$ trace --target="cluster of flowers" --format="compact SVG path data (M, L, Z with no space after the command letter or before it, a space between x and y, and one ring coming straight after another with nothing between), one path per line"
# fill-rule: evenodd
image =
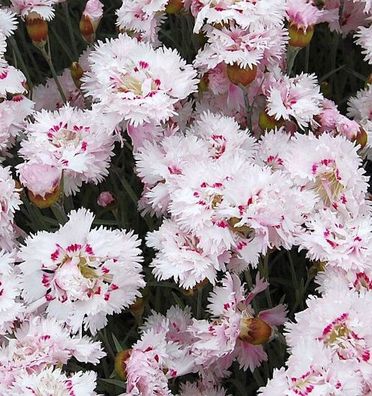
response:
M101 42L84 52L70 70L33 89L32 102L29 98L25 75L5 61L7 39L16 31L16 13L25 21L30 38L51 63L47 48L48 23L59 0L11 0L11 8L0 8L0 150L5 159L10 156L16 140L20 145L16 172L29 200L41 208L48 207L65 195L77 194L83 183L100 183L107 175L114 148L124 131L132 139L137 173L145 186L139 205L141 212L164 218L160 229L147 233L146 244L157 252L150 265L157 280L172 280L185 289L199 289L208 281L214 287L208 298L208 318L192 318L190 310L172 307L163 315L154 311L141 328L141 339L117 356L116 371L127 382L125 395L170 395L169 380L193 373L198 381L183 383L180 395L225 396L221 383L235 360L243 370L254 370L268 358L263 345L275 338L286 319L286 308L282 303L263 310L256 309L253 298L270 287L267 280L258 276L249 289L240 279L241 273L266 265L264 257L279 249L304 249L308 258L324 268L316 278L320 297L309 296L306 310L296 315L295 322L284 325L290 356L286 367L275 371L272 380L259 392L263 395L369 395L372 391L371 340L372 278L372 226L370 206L367 196L368 180L363 170L361 155L370 156L369 137L372 133L372 85L366 87L348 101L348 117L340 113L335 103L322 95L315 74L291 75L291 63L298 50L310 42L316 24L327 23L331 30L345 35L352 32L368 63L372 63L371 1L346 1L268 0L124 0L117 13L118 37ZM107 324L107 316L119 312L133 304L145 285L139 239L130 231L92 227L95 214L83 208L69 213L67 222L55 232L42 231L27 237L14 223L14 215L21 201L9 166L0 168L0 395L43 395L53 388L58 395L95 396L96 375L93 371L66 373L60 368L71 358L96 365L104 355L101 345L82 332L94 335ZM204 35L205 43L191 66L174 50L161 46L158 34L167 13L188 12L195 19L194 34ZM104 8L98 0L88 0L79 27L87 43L92 43ZM113 199L105 193L98 202L103 207Z

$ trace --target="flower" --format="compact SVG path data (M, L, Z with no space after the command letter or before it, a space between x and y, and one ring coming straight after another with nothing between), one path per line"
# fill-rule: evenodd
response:
M163 396L167 395L171 392L168 387L168 380L187 374L193 371L195 365L194 360L190 354L190 337L186 331L188 326L191 322L191 316L188 310L184 311L175 307L171 307L167 312L165 316L153 312L147 320L142 328L143 333L141 338L132 348L129 357L125 362L127 379L127 395L137 395L150 396L155 394Z
M59 187L62 175L61 170L56 167L52 165L48 165L37 163L28 162L23 164L19 167L20 181L22 184L24 186L35 195L45 198L47 195L52 194L57 191L59 191Z
M323 134L317 137L312 134L306 135L296 134L294 139L287 152L284 159L285 167L293 179L299 185L316 193L318 202L318 206L340 211L346 210L350 212L353 216L366 210L365 204L363 205L367 187L366 179L363 168L361 168L361 159L357 153L357 147L342 136L332 136L328 134ZM306 155L304 155L304 149L306 146Z
M361 26L357 31L354 36L356 38L355 42L362 47L362 52L365 56L364 60L370 64L372 64L372 23L369 27L365 27Z
M181 385L181 392L178 396L226 396L226 391L221 387L207 386L202 383L193 383L187 382Z
M104 42L99 42L89 57L91 69L82 79L83 83L82 87L86 94L92 96L94 100L99 101L104 111L111 113L117 118L117 122L125 120L134 125L153 122L157 123L168 120L172 115L176 114L175 106L178 101L185 98L191 93L196 91L196 71L181 58L177 51L161 47L157 49L153 49L150 44L137 41L125 34L120 34L118 38Z
M19 297L20 293L20 279L13 264L14 260L14 255L0 250L0 318L1 316L0 325L0 336L4 335L8 331L10 331L13 326L14 321L17 319L21 319L24 307Z
M225 270L224 263L230 258L230 254L224 254L223 250L220 254L216 253L204 252L202 248L199 244L200 237L190 232L188 233L181 230L174 221L165 219L159 230L149 233L146 238L147 246L154 248L157 252L151 264L153 268L153 272L157 279L164 280L172 278L183 288L188 289L207 279L214 285L218 270Z
M27 304L34 304L35 309L39 306L45 307L48 316L63 320L76 332L83 326L93 334L106 325L108 315L119 312L133 303L140 294L139 289L145 285L140 273L142 268L140 264L142 260L138 246L140 242L133 234L118 230L109 230L102 227L90 230L94 217L92 213L84 209L69 213L69 221L55 233L50 233L43 231L27 238L19 254L22 261L20 265L22 272L23 296Z
M158 43L158 34L159 28L165 17L165 12L167 4L169 0L123 0L121 7L116 12L117 18L117 26L123 31L133 32L138 33L141 40L148 41L152 43Z
M49 395L52 389L54 395L63 396L67 395L82 396L94 396L98 394L94 391L96 385L96 373L92 371L78 372L68 376L62 372L60 368L48 367L38 373L29 373L26 371L19 375L16 380L8 391L4 393L4 396L10 396L16 394L27 396L40 395Z
M195 19L194 33L198 33L202 27L204 23L211 24L217 24L226 23L232 20L243 28L259 26L268 27L277 26L282 24L285 14L285 5L282 1L278 0L244 1L246 0L224 0L220 1L212 0L191 0L190 8L191 12Z
M346 270L362 271L370 266L370 260L372 245L372 225L368 216L359 216L354 219L339 215L329 210L325 209L314 215L310 219L306 224L306 232L300 234L298 240L300 247L307 250L307 257L313 260L318 260L329 263L328 265L342 268Z
M199 68L203 71L215 68L219 63L223 62L229 65L237 65L241 68L252 68L260 64L265 65L279 62L284 52L284 48L287 40L287 35L284 29L280 27L269 29L264 28L253 30L244 29L232 24L220 29L209 27L205 29L208 42L199 52L194 62L195 67Z
M272 75L273 79L269 85L265 94L267 98L267 104L266 109L268 114L278 120L282 119L287 120L294 118L301 129L309 125L312 121L314 116L320 113L320 103L323 98L320 92L320 88L316 81L316 76L303 73L295 77L289 77L285 75L277 76Z
M54 5L64 1L65 0L11 0L12 9L24 19L32 13L35 13L41 16L44 20L49 21L53 19L54 15Z
M66 105L57 111L51 112L43 110L34 115L34 122L27 125L28 138L22 142L20 154L27 162L40 163L56 167L63 172L64 184L64 191L66 195L74 194L79 189L83 182L92 182L96 184L101 181L107 175L110 158L113 154L112 150L116 138L113 133L114 125L110 124L110 120L98 115L95 109L83 111Z
M15 187L15 183L11 177L9 166L5 168L0 165L0 236L1 234L0 243L0 248L10 252L14 245L14 232L13 228L14 212L18 209L21 202Z

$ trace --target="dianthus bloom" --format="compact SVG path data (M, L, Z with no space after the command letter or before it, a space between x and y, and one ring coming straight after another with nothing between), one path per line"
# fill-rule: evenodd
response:
M21 249L20 256L23 262L20 266L23 273L23 296L27 304L34 304L35 309L39 306L45 307L48 316L63 320L71 326L73 331L78 331L82 325L93 333L105 326L107 321L107 315L120 312L124 308L129 306L140 294L139 289L145 285L141 273L139 241L133 234L118 230L109 230L102 227L90 230L95 215L83 208L70 213L68 222L55 233L41 232L26 239L25 244Z
M186 383L181 385L181 391L179 395L180 396L226 396L226 391L221 387L216 387L209 385L209 386L202 383L192 383L188 382Z
M119 122L126 119L130 124L137 125L152 122L157 123L168 120L172 115L176 114L175 106L177 102L196 90L197 81L196 76L196 71L181 58L177 51L161 47L157 49L152 48L150 44L137 41L125 34L121 34L118 38L99 43L89 57L91 69L83 78L83 90L102 106L104 112L108 112Z
M372 64L372 23L369 27L365 27L361 26L358 30L355 35L356 39L356 43L362 47L362 52L365 56L365 61L366 61L370 64Z
M14 321L21 318L24 307L19 297L21 288L19 276L16 272L13 263L14 259L13 255L0 250L0 336L4 335L8 331L12 328Z
M294 119L302 130L312 122L314 116L320 113L320 103L323 98L320 92L320 88L316 81L315 75L303 74L293 77L289 77L286 75L273 75L271 77L272 81L268 83L268 86L265 94L267 98L267 105L266 109L268 114L278 120L285 120Z
M40 163L56 167L63 172L64 182L64 191L67 196L78 191L83 182L92 182L96 184L101 181L108 173L108 167L115 140L113 125L110 129L110 122L93 110L82 111L67 105L55 112L43 111L35 114L35 121L27 125L28 138L21 143L20 155L29 163ZM23 169L21 165L20 169L21 173Z
M168 380L192 372L195 366L194 360L190 353L191 338L187 332L187 328L191 323L191 316L189 310L184 311L175 307L171 307L167 312L165 316L153 312L142 328L143 334L140 340L131 348L129 357L124 363L127 380L127 391L126 395L134 395L151 396L155 394L161 396L169 395Z
M201 320L194 320L189 329L195 340L191 346L191 353L196 363L201 365L206 370L214 365L218 360L227 362L227 369L235 358L244 370L250 369L252 371L268 358L262 346L273 337L276 327L284 323L286 315L285 305L279 305L274 308L256 313L250 304L256 295L268 288L268 283L257 278L256 285L249 294L245 295L244 288L238 276L227 274L222 281L222 285L215 287L209 298L208 309L211 314L213 321Z
M31 13L36 13L44 19L48 21L54 18L54 6L59 3L66 0L11 0L12 7L14 11L18 14L24 19Z
M12 385L18 381L28 372L38 373L50 366L66 364L70 358L75 358L80 362L96 364L105 354L102 349L100 342L94 342L87 336L81 337L75 336L71 336L68 328L61 323L52 318L32 317L23 322L19 328L15 330L14 337L7 337L7 340L2 345L0 349L0 360L2 368L0 371L0 393L3 395L7 390L12 389Z
M15 188L15 183L11 176L9 168L5 168L0 165L0 236L0 249L10 250L14 244L14 233L13 226L14 212L18 209L21 202Z
M13 34L14 30L16 29L17 23L14 13L9 10L11 9L4 8L0 8L0 63L6 62L2 59L6 49L6 38Z
M117 19L117 25L122 31L134 32L138 34L141 39L153 43L158 43L158 32L160 25L164 19L166 6L169 0L123 0L121 7L116 11Z
M44 395L48 395L52 391L54 395L63 396L67 395L82 396L94 396L98 394L94 391L96 385L96 373L92 371L78 372L68 376L65 374L58 368L49 367L38 373L31 373L25 372L20 376L19 376L8 391L5 391L4 396L11 396L16 394L25 396Z
M274 377L265 388L261 388L260 395L270 396L319 394L323 396L344 395L350 396L359 395L369 395L372 385L371 350L372 346L369 331L371 327L371 315L365 314L371 311L372 298L370 293L359 294L351 291L333 289L320 298L312 296L307 300L308 309L296 314L296 323L288 323L286 327L287 333L286 337L291 355L287 364L288 368L275 371Z

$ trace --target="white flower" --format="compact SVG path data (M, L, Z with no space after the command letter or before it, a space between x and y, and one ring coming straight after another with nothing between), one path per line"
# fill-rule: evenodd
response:
M66 0L11 0L12 8L14 12L20 15L24 19L31 13L36 13L40 15L44 19L48 21L52 20L54 16L54 10L53 6L58 3L65 1Z
M196 71L182 59L175 50L164 48L153 49L148 43L140 42L122 33L117 39L99 43L89 57L91 69L83 78L83 90L95 100L101 102L102 111L111 113L117 118L117 122L125 120L134 125L153 122L157 123L168 120L172 115L176 114L175 106L178 101L185 98L191 93L196 91Z
M141 39L153 43L158 43L158 31L161 24L165 17L165 9L169 0L123 0L122 5L116 12L118 18L117 22L117 26L124 31L133 31L139 34Z
M29 123L26 128L27 134L27 139L23 140L19 154L27 161L41 163L54 166L64 171L64 189L66 196L78 191L83 182L92 182L96 184L104 179L108 174L108 168L115 140L114 127L108 120L93 109L84 111L70 107L68 105L55 112L42 111L35 114L33 123Z
M154 274L158 279L163 280L173 278L182 287L186 289L192 288L198 283L207 279L214 285L218 270L225 270L224 262L229 258L229 254L223 254L204 252L199 245L200 237L190 232L186 233L179 228L176 223L169 220L165 220L159 229L147 235L147 245L157 250L156 255L151 264Z
M8 254L0 250L0 324L0 336L11 330L14 321L21 318L24 308L20 300L20 292L21 290L19 277L13 264L14 258L12 254Z
M14 215L15 211L19 208L20 201L18 193L16 192L15 183L11 176L10 172L10 168L5 168L0 165L0 236L1 234L0 243L0 249L11 250L14 244L14 238L13 223Z
M140 295L139 289L145 285L141 273L139 241L133 234L118 230L109 230L102 227L90 230L94 217L92 213L84 209L70 213L68 222L55 233L40 232L26 239L25 244L22 248L19 255L23 262L20 266L23 273L23 296L26 302L36 308L40 305L44 306L49 317L54 317L67 323L71 326L73 331L78 331L82 325L93 333L106 325L108 315L119 312L124 308L129 306Z
M314 116L320 113L321 109L320 105L323 98L320 92L320 88L316 81L316 75L302 74L295 77L289 77L285 75L274 77L269 86L267 92L267 113L272 116L277 120L283 119L288 120L294 118L302 129L307 126L312 122Z
M362 52L365 56L365 61L366 61L370 64L372 64L372 23L369 27L365 27L361 26L357 31L353 37L357 37L355 42L362 47Z
M36 395L45 396L49 395L58 396L94 396L98 394L95 391L97 374L92 371L80 372L74 373L68 376L58 368L49 367L38 373L31 373L23 372L19 375L9 391L5 392L4 396L11 396L16 394L26 396L32 396Z

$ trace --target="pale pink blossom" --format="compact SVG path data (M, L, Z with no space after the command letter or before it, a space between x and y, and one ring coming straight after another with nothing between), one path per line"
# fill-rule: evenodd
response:
M112 192L106 191L104 191L100 193L97 199L97 204L102 207L106 207L113 204L115 201L115 199L111 193Z
M36 13L40 15L44 19L48 21L52 20L54 17L54 6L59 3L65 0L11 0L12 9L24 19L31 13Z
M22 261L21 267L23 282L23 297L27 304L32 308L36 309L40 306L44 308L48 316L63 320L76 332L83 326L94 334L107 324L107 315L120 312L134 302L140 295L139 289L145 285L141 273L139 241L133 233L120 230L110 230L103 228L90 229L94 219L93 213L83 209L70 213L68 222L55 233L41 232L27 238L19 254Z

